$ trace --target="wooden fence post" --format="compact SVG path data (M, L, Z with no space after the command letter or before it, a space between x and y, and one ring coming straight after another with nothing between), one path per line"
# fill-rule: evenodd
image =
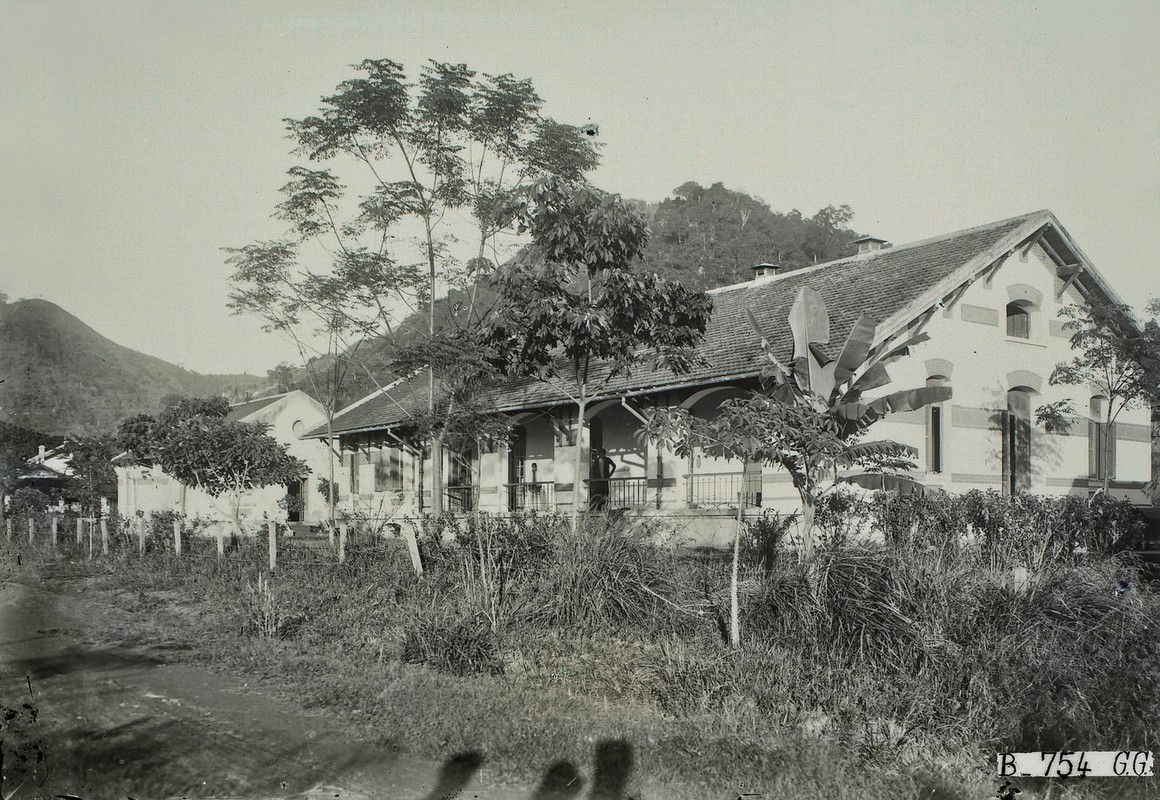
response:
M76 526L76 542L78 546L82 545L83 541L83 535L82 533L83 519L78 516Z
M109 552L109 539L107 523L107 518L102 517L99 522L101 531L102 549L102 554L107 556Z
M93 543L95 524L96 520L93 518L87 518L88 526L88 560L92 561L94 547Z
M175 555L179 557L181 556L182 550L181 519L175 519L173 523Z
M51 544L54 551L56 550L58 542L58 532L59 518L54 515L50 518L51 532Z
M146 537L144 518L138 517L136 520L138 534L139 554L143 556L145 551Z
M224 526L219 523L215 528L217 555L219 559L224 558Z
M28 526L29 544L34 544L35 528L35 521L31 516L28 521Z
M11 518L5 519L6 533L7 540L11 540L12 536L12 522Z
M338 549L338 563L341 564L345 563L346 553L346 547L348 532L348 523L343 523L339 526Z
M422 576L424 571L420 554L417 543L417 537L413 526L408 526L408 530L401 532L406 542L414 570L417 576Z
M272 521L267 522L268 536L269 560L269 569L272 574L276 570L277 556L276 522Z

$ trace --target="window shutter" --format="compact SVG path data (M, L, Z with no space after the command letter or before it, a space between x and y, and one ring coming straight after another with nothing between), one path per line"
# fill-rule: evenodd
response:
M1088 477L1092 479L1097 479L1101 478L1099 466L1100 458L1100 423L1089 420L1088 427L1088 454L1089 458Z
M1015 434L1016 450L1014 467L1016 475L1016 483L1015 488L1021 490L1029 490L1031 485L1031 427L1030 420L1016 416L1015 421Z
M1000 428L1002 444L1001 448L1002 460L1002 491L1005 495L1011 493L1011 468L1013 456L1011 445L1013 416L1009 411L1000 411Z
M927 472L933 472L936 470L936 463L934 445L936 420L935 415L935 407L931 406L927 408L926 417L926 437L925 448Z

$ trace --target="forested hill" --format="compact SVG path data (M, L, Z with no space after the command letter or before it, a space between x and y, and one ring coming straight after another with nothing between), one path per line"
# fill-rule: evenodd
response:
M202 375L114 343L60 307L48 301L33 299L0 304L0 421L53 434L89 434L113 429L122 418L138 413L155 413L166 395L193 396L223 394L239 397L265 386L268 380L249 375Z
M827 206L808 218L795 209L785 213L774 212L763 200L726 188L719 181L706 188L694 182L687 182L673 191L673 195L657 204L634 203L649 219L650 239L644 255L643 268L688 286L704 289L741 282L752 278L751 267L759 263L771 263L795 269L855 254L852 242L860 235L847 226L854 217L850 206Z

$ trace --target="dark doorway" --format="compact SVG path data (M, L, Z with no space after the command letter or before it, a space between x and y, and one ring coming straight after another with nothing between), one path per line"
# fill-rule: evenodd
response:
M293 482L287 486L287 500L288 522L303 522L304 509L303 482Z

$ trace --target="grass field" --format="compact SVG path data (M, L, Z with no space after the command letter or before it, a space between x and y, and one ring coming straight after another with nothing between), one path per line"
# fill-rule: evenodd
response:
M328 548L282 540L277 571L265 575L265 543L244 541L219 561L211 541L188 542L180 560L158 545L142 556L127 546L104 558L73 562L74 576L117 609L105 634L111 640L179 643L181 656L249 676L310 706L346 716L367 736L434 759L465 750L481 751L493 769L531 781L554 765L587 766L611 742L632 764L625 797L735 797L750 791L771 797L866 798L977 798L994 796L996 751L1155 749L1160 717L1159 597L1141 582L1131 555L1081 554L1025 536L974 536L913 526L876 544L829 537L805 563L779 541L776 524L752 525L744 550L741 586L742 647L725 645L730 563L726 558L657 546L646 527L594 518L577 534L553 517L519 520L484 519L455 533L430 524L419 535L426 573L418 579L400 542L354 539L341 566ZM1155 780L1097 779L1053 785L1043 779L1022 781L1023 797L1156 797Z

